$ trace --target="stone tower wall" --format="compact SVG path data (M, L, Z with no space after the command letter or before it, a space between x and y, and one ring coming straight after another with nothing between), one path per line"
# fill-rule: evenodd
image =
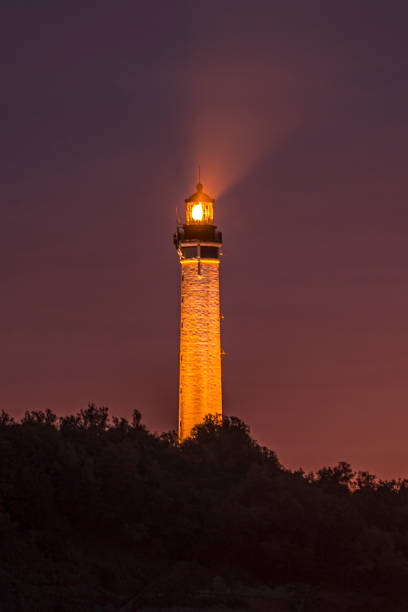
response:
M197 259L182 259L181 303L180 352L179 420L179 439L184 440L196 424L200 423L207 414L222 414L221 367L219 284L219 260L211 259L202 259L199 268Z

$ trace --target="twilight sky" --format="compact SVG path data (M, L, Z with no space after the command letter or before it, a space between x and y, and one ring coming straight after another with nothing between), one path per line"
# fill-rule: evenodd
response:
M408 256L407 249L408 217L408 5L406 1L280 0L97 0L2 0L0 12L0 122L0 406L19 418L26 409L52 409L59 414L76 411L91 401L109 406L114 414L127 416L137 407L150 429L161 431L176 428L178 371L179 262L171 240L177 214L194 188L199 163L205 190L216 198L215 216L225 240L222 266L223 358L224 412L244 418L256 439L276 450L285 466L310 470L341 459L385 477L408 476Z

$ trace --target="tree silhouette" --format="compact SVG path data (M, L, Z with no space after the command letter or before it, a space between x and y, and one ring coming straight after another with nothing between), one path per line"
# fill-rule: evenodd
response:
M195 585L197 570L201 580L215 571L226 580L237 579L272 586L289 583L306 584L314 588L364 591L366 598L377 598L385 610L384 596L396 606L408 604L405 585L408 578L408 482L404 480L383 481L366 472L356 473L346 461L320 469L316 474L285 470L273 451L259 445L250 435L249 427L238 418L209 416L192 430L191 437L179 445L175 432L151 434L142 423L140 413L135 409L130 423L124 418L110 417L108 409L91 404L76 414L58 418L50 410L26 412L19 424L3 411L0 416L0 570L5 567L25 594L42 582L44 570L53 584L75 585L66 590L64 605L74 611L81 583L67 576L88 575L88 590L96 595L98 588L123 595L127 588L169 567L183 567ZM42 595L39 585L31 607L8 600L6 610L57 609L55 595ZM180 578L180 585L167 600L180 601L186 581ZM365 609L376 609L372 599L365 599ZM161 587L170 594L170 585Z

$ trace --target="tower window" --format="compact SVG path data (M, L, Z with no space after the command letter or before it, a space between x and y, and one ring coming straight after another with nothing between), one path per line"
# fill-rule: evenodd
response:
M191 246L193 247L182 247L182 250L184 257L188 259L191 258L197 257L197 247L195 246Z
M201 246L201 257L204 258L209 258L218 259L219 255L218 254L218 247L206 246Z

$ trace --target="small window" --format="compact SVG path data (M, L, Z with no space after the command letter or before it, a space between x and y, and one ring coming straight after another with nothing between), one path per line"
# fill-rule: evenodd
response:
M182 251L185 258L193 258L197 257L197 248L196 246L193 246L189 247L182 247Z
M218 247L205 246L201 246L201 257L204 258L218 259L219 256L218 251Z

